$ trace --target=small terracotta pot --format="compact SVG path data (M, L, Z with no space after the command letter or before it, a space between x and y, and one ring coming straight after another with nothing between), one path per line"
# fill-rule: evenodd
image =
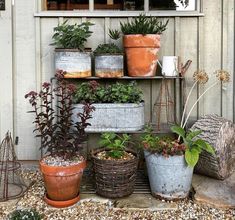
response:
M49 166L45 164L40 161L40 168L43 175L46 190L47 196L49 200L62 201L71 200L77 197L78 197L80 190L80 184L83 172L86 166L86 161L84 161L77 165L73 165L65 167L59 166Z
M136 35L124 35L123 39L123 43L125 50L127 61L128 75L133 77L138 76L154 76L156 72L158 56L157 55L158 52L160 47L160 35L154 34L150 34L144 35L138 34Z

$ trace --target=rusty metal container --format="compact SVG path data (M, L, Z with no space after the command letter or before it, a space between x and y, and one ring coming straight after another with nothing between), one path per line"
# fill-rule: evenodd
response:
M100 104L93 104L95 110L92 114L92 118L87 121L92 124L86 128L86 131L91 132L121 132L136 131L142 129L144 126L144 103L134 104L136 103L125 103L121 104L109 103L104 103ZM83 104L75 104L73 112L72 119L75 123L78 119L77 114L83 111Z
M99 77L110 78L122 77L124 74L123 68L124 64L123 59L123 54L98 54L96 55L95 56L95 76Z
M84 52L80 52L79 50L75 49L55 49L55 68L61 70L66 71L65 78L83 78L91 76L91 53L90 51Z
M152 195L158 198L169 200L182 199L187 197L189 193L191 186L193 172L193 168L187 166L186 161L185 163L184 155L179 156L177 155L173 156L165 157L159 154L154 154L147 151L144 151L147 168L148 174Z

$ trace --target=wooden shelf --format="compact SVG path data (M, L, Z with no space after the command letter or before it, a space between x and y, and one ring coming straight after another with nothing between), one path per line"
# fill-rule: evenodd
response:
M75 79L84 80L144 80L161 79L183 79L185 78L180 76L170 77L159 76L149 77L133 77L125 76L118 78L104 78L92 76L93 77L79 78L65 78L68 79L73 79L77 80Z

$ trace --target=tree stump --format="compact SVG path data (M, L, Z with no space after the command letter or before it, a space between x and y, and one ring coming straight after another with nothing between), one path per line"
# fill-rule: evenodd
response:
M230 121L217 115L206 115L200 119L192 126L191 130L202 130L202 133L198 137L206 141L213 147L215 151L215 155L210 154L204 151L200 154L200 158L195 168L195 172L208 176L218 179L224 179L231 175L235 166L235 125Z

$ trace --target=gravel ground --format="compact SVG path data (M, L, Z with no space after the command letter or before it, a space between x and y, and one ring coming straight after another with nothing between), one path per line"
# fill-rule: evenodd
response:
M139 220L137 219L146 220L153 220L157 219L161 220L168 219L166 220L178 219L187 220L185 219L202 220L220 220L225 219L229 220L235 219L235 210L231 209L223 210L213 208L202 205L196 204L191 200L186 200L177 202L178 206L178 210L154 211L156 212L148 211L143 211L123 209L118 209L112 206L111 202L104 203L92 201L84 201L77 204L73 206L68 208L60 209L53 208L45 204L43 200L44 192L44 187L41 178L40 174L37 172L28 172L24 173L24 177L35 181L26 194L21 198L17 204L13 205L6 204L0 206L0 219L3 220L7 219L7 214L16 209L23 208L35 208L39 213L43 215L43 220L104 220Z

